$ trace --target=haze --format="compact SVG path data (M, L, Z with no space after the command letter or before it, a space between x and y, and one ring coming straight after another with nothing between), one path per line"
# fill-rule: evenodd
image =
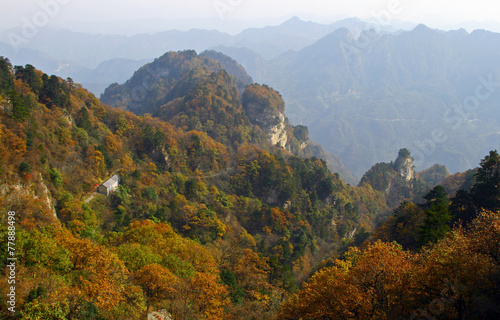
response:
M309 1L289 0L189 0L185 1L155 0L138 1L122 0L2 0L2 9L0 13L0 29L4 29L22 26L26 19L31 20L41 11L44 5L58 5L57 9L46 25L55 28L63 28L82 32L127 34L150 33L170 29L186 30L193 28L215 29L234 34L239 32L244 28L278 24L293 16L322 23L329 22L345 17L358 17L364 19L381 17L386 21L406 21L416 23L424 23L431 27L445 29L464 27L469 30L479 28L500 31L500 22L497 14L499 6L498 2L491 0L465 1L447 0L436 1L426 0L415 1L405 0L379 0L375 1L359 0L346 1L318 0Z

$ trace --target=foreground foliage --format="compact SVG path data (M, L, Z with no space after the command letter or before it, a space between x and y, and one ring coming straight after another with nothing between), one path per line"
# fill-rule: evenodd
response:
M500 314L498 307L500 303L500 212L486 212L481 213L472 223L468 230L459 227L447 234L445 238L436 244L425 247L418 253L406 251L396 243L383 242L379 240L362 249L352 248L344 255L344 259L336 261L334 266L320 270L311 278L297 294L283 304L279 315L279 319L422 319L426 318L447 319L497 319Z

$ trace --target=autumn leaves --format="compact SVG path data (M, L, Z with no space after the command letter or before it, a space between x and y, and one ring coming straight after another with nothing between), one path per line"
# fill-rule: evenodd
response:
M435 319L493 319L498 312L500 277L500 213L483 212L473 222L469 231L459 228L453 230L439 243L423 248L418 254L406 251L396 243L386 243L379 240L363 249L352 248L344 255L344 259L336 261L334 266L320 270L308 281L298 293L284 304L280 311L280 319Z

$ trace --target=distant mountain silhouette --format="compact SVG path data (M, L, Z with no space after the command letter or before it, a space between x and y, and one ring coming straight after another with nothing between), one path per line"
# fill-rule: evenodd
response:
M277 26L247 29L237 35L230 35L220 31L194 29L187 31L171 30L150 34L140 34L132 36L91 34L46 28L40 29L37 35L18 48L13 48L9 43L9 34L14 33L18 35L22 35L21 29L11 29L0 33L0 55L8 56L14 65L22 65L36 63L45 70L62 77L72 77L76 81L82 83L96 94L100 94L104 88L100 78L99 82L87 80L87 75L94 74L93 70L99 67L102 62L118 59L128 59L135 69L146 60L151 60L169 51L192 50L199 52L219 46L241 48L249 48L267 59L272 59L290 50L299 50L311 44L339 27L349 27L353 33L358 33L367 27L367 23L355 18L346 19L327 25L303 21L295 17ZM125 81L121 69L116 72L109 72L105 79L110 79L107 84ZM98 74L100 70L94 70ZM128 71L132 69L125 67Z
M436 163L444 163L452 172L463 171L473 167L488 150L498 148L498 128L500 121L498 106L500 95L500 64L497 59L500 48L500 34L479 30L469 34L464 29L446 32L419 25L412 30L395 34L380 34L368 32L356 39L348 29L338 29L313 44L298 51L291 51L269 61L262 62L259 57L247 51L223 48L221 50L239 61L257 81L268 83L281 92L287 104L287 115L293 123L299 123L309 126L312 138L320 142L329 151L341 155L343 162L359 177L375 162L388 161L399 148L406 147L414 154L417 169L422 170Z

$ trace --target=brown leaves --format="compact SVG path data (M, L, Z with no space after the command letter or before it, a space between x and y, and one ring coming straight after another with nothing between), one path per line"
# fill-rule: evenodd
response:
M85 298L89 301L95 301L96 307L108 310L122 302L127 286L127 281L129 274L123 263L119 260L117 256L102 246L94 244L89 239L80 239L76 238L66 231L62 230L57 237L58 243L71 251L75 281L75 285L78 286Z
M168 269L158 264L149 264L134 273L134 282L140 285L150 302L151 303L156 303L166 299L170 299L174 298L177 292L175 288L179 281L175 275Z
M315 274L298 295L284 304L280 314L285 319L291 319L295 316L317 318L344 319L348 318L365 319L386 319L405 314L404 306L411 298L411 263L408 254L393 244L387 244L379 241L368 247L364 252L354 247L346 254L346 261L337 261L336 266L324 269ZM402 294L401 287L406 289L408 294Z
M318 318L339 319L396 319L400 318L437 317L441 319L468 319L475 315L482 317L494 314L498 299L500 267L498 261L498 256L500 245L500 213L485 212L474 221L472 230L456 229L440 242L424 249L418 254L405 251L398 245L378 241L369 245L363 250L352 248L345 254L345 259L337 261L335 266L318 271L304 286L302 290L283 305L280 311L280 319Z
M220 282L219 276L208 273L198 273L190 280L190 286L191 290L187 293L190 299L194 304L195 309L199 319L224 319L224 308L229 304L229 300L227 297L227 290Z

